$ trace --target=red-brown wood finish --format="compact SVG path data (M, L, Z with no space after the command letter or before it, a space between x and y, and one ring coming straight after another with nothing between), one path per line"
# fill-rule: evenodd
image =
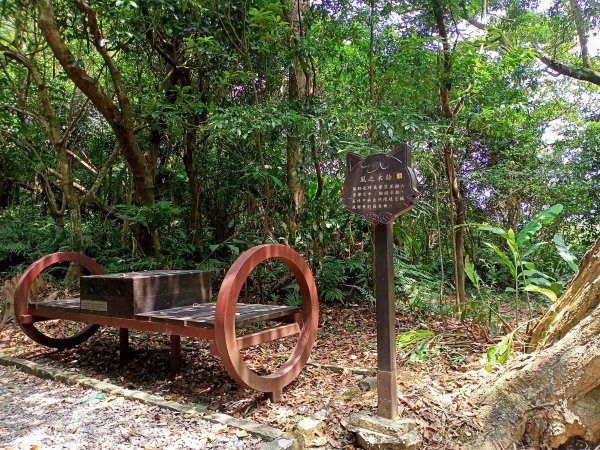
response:
M268 393L274 402L281 398L283 388L294 380L305 365L315 341L318 321L318 299L316 286L311 271L300 255L288 246L274 244L267 244L255 247L245 252L236 260L227 273L220 290L216 304L204 303L153 311L130 318L103 315L81 310L78 299L65 299L47 303L28 303L29 290L36 277L46 268L56 263L73 261L83 266L92 274L103 274L103 269L92 259L79 253L63 252L47 255L34 262L21 276L15 292L15 310L18 323L27 336L39 344L60 349L73 347L85 341L102 325L121 328L121 348L124 358L126 353L125 337L128 329L170 334L172 346L172 370L179 370L179 336L212 340L211 351L219 356L227 372L237 383L255 390ZM302 299L302 309L275 305L251 305L238 303L238 297L247 277L256 266L268 259L278 259L289 267L299 285ZM283 338L299 333L296 345L288 359L280 368L270 375L260 376L250 369L243 361L239 351L245 348ZM54 319L69 320L91 324L75 335L63 338L55 338L46 335L36 328L35 323ZM236 337L236 326L248 325L257 322L278 322L273 326L251 334Z
M318 301L316 285L310 269L300 255L290 247L278 244L266 244L254 247L241 254L228 271L219 291L215 315L215 342L223 364L228 373L235 381L244 386L255 390L270 393L273 399L279 398L283 388L295 379L306 363L315 340L318 321ZM271 374L263 376L257 374L246 365L240 354L240 343L236 337L235 328L235 320L237 300L247 277L256 266L268 259L278 259L287 265L294 275L299 286L302 299L302 317L300 325L300 333L295 347L287 361L277 370Z
M62 262L74 262L79 264L85 268L92 274L100 274L104 273L103 268L92 259L82 254L74 252L59 252L44 256L35 261L23 274L20 278L15 291L14 306L16 319L23 332L32 340L42 345L59 349L71 348L85 341L99 329L98 325L92 324L85 327L76 334L62 338L57 338L46 335L36 328L32 316L28 303L28 298L31 285L40 273L49 266Z

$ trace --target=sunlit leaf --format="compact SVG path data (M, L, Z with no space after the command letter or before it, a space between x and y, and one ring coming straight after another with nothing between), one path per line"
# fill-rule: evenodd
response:
M470 260L469 255L467 255L466 254L464 266L465 264L465 272L468 277L473 284L477 287L479 286L480 282L480 278L478 274L477 274L475 270L474 265Z
M555 292L550 289L545 288L531 284L524 287L524 290L530 292L535 292L540 293L544 295L549 298L552 302L555 302L558 298Z
M538 231L542 228L542 224L537 220L532 221L527 223L521 230L518 234L516 240L519 245L523 244L531 238Z
M487 231L503 236L506 234L506 230L502 229L502 228L485 225L481 225L483 226L478 226L478 229L482 231Z

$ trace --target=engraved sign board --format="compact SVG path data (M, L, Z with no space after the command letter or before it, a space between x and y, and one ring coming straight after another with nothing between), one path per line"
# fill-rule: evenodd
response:
M346 165L347 173L343 187L343 200L345 207L351 212L363 216L368 222L379 223L391 223L399 216L408 211L416 204L418 193L416 186L416 177L411 165L411 148L406 144L400 144L395 150L386 154L376 154L365 157L354 153L348 153Z
M398 413L396 354L394 278L393 265L393 220L410 210L416 203L418 195L415 172L411 167L411 148L406 144L402 144L388 154L376 154L364 157L354 153L347 154L347 173L343 188L343 203L350 212L360 215L373 224L374 286L376 301L377 339L377 367L378 415L388 419L397 419Z

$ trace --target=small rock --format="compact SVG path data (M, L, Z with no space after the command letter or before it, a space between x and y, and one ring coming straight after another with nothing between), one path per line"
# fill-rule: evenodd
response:
M294 440L286 438L280 438L272 441L262 446L260 450L294 450L296 447L296 443Z
M327 415L327 410L325 409L321 409L315 413L314 416L315 417L319 419L324 419Z
M356 434L358 444L365 450L417 450L421 447L422 440L419 434L413 431L405 434L406 435L400 437L392 436L364 429L357 429Z
M407 433L414 430L416 426L416 422L411 419L398 419L392 420L377 416L372 416L365 412L358 412L352 414L349 419L349 424L348 428L352 431L355 429L365 429L391 436L397 437L401 437Z
M364 390L371 391L376 389L377 385L377 378L375 377L367 377L359 382L359 387Z
M305 418L298 423L296 427L296 433L300 435L305 445L306 446L310 446L315 437L315 435L319 430L323 428L324 422L323 420L313 415Z

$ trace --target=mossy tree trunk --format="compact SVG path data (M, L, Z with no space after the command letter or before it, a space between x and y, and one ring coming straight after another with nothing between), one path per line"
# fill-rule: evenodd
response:
M516 359L505 370L493 385L481 393L478 400L484 430L468 448L482 450L504 448L512 448L513 444L524 443L533 446L555 448L574 437L582 437L591 442L600 441L600 237L581 260L579 271L570 284L564 295L558 300L533 329L531 337L532 353Z
M39 16L38 20L39 28L46 42L67 76L86 97L112 128L122 153L129 166L134 184L134 198L136 206L150 206L154 204L155 198L154 186L157 157L151 144L143 151L139 144L134 123L134 114L119 70L107 47L96 12L87 2L80 0L74 2L85 18L85 22L93 38L91 42L98 56L101 57L112 82L113 93L108 93L100 83L100 78L87 72L83 65L79 63L61 34L58 21L51 0L38 0ZM137 229L140 247L145 254L160 256L160 243L156 230L139 225Z

